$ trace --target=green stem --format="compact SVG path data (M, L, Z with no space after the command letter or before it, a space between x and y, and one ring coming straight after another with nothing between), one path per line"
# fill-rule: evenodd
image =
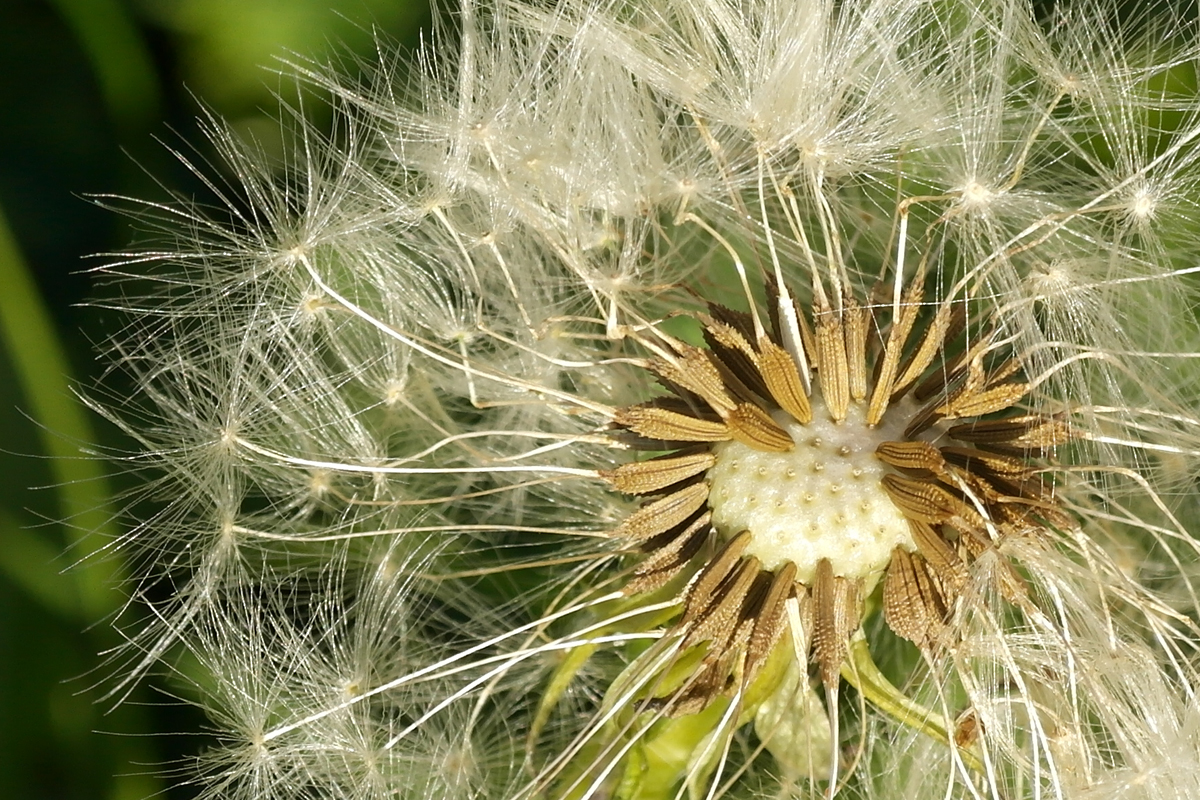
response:
M874 662L867 641L860 633L850 643L847 659L841 669L841 676L870 703L891 718L956 750L968 768L980 774L984 772L983 765L976 753L961 747L955 742L951 733L951 727L943 716L913 701L890 682Z

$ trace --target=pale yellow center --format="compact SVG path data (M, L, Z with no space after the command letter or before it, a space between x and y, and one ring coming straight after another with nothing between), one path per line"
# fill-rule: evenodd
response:
M834 575L864 579L873 586L898 544L908 550L915 549L907 522L880 484L888 468L873 454L880 441L902 439L898 423L884 423L873 430L864 424L864 408L852 402L846 420L834 424L814 393L812 423L799 424L780 411L774 418L793 437L795 448L784 453L758 451L736 441L724 442L714 447L717 462L706 475L711 487L710 500L714 525L727 537L746 529L753 535L746 552L759 558L767 570L775 570L790 560L797 566L797 581L811 583L819 559L829 559Z

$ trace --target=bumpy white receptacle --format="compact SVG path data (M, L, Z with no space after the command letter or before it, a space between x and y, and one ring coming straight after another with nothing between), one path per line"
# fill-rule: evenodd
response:
M880 484L888 469L874 454L881 441L901 439L900 430L891 430L886 423L873 429L865 425L863 408L852 402L846 420L835 424L814 395L813 422L801 425L779 411L775 418L793 438L796 446L786 453L762 452L731 440L713 448L718 460L708 473L713 522L726 536L748 529L753 536L746 552L759 557L765 569L774 570L790 560L797 566L797 581L811 583L819 559L829 559L834 575L867 579L870 584L886 566L896 545L914 550L908 523Z

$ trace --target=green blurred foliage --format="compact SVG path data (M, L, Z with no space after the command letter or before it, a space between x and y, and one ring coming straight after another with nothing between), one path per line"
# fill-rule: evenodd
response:
M428 17L425 7L390 0L199 0L140 0L140 7L179 42L182 69L192 90L227 113L247 113L263 103L264 67L277 66L274 60L293 51L302 58L321 58L323 54L369 53L374 45L374 31L408 31Z
M119 316L85 304L115 289L95 285L85 269L104 260L91 255L119 250L134 238L129 222L88 202L86 193L113 193L164 201L166 186L203 200L203 188L154 139L197 147L201 159L209 154L196 122L204 104L242 130L279 131L270 110L295 95L295 83L280 77L281 59L373 58L376 33L398 46L410 46L430 15L425 0L3 0L0 4L0 798L100 798L187 797L188 786L169 786L157 773L180 770L203 743L190 737L155 734L201 729L195 714L169 698L139 692L117 707L99 700L107 669L98 654L121 641L109 623L123 606L121 553L102 553L127 523L121 493L130 490L113 464L87 454L131 448L88 412L69 387L93 385L105 365L95 357L100 342L123 324ZM103 393L119 398L128 388L108 384Z

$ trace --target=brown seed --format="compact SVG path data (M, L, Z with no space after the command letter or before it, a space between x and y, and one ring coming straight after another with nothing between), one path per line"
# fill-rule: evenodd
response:
M905 515L915 520L933 525L941 524L949 521L959 514L965 504L941 487L924 480L911 479L890 474L884 476L881 482L892 501Z
M755 449L770 452L785 452L794 448L794 442L790 435L782 428L764 411L756 405L748 403L741 403L724 418L733 439Z
M750 556L737 562L734 571L723 579L709 596L709 601L693 620L683 641L684 647L711 639L709 653L716 657L733 646L739 627L738 623L748 595L761 571L761 564L756 557ZM744 634L748 636L749 625Z
M786 602L795 589L796 565L789 561L777 572L772 576L771 582L757 615L747 648L744 682L750 683L778 640L784 628L784 614Z
M750 531L741 531L729 540L696 577L689 588L685 598L681 624L687 624L699 616L712 602L714 593L739 562L741 556L751 539Z
M944 598L926 570L924 559L919 555L909 553L900 547L895 547L887 572L883 592L884 617L889 627L898 635L911 641L923 650L932 650L939 640L946 616L947 606Z
M706 708L711 702L724 693L728 678L728 669L724 668L715 661L705 659L697 670L689 679L687 683L662 706L663 710L669 717L676 718L698 713Z
M747 339L738 331L730 325L702 316L701 320L705 323L704 336L727 383L732 379L763 399L769 396L768 389L761 379L758 355ZM744 392L734 391L745 399L749 399Z
M954 466L948 465L946 470L937 477L946 485L964 492L976 502L980 502L986 506L990 512L1001 512L994 506L997 502L1003 499L1004 495L981 470L970 471Z
M748 402L761 405L763 398L770 397L755 366L746 364L743 354L723 349L719 352L714 350L712 356L714 365L718 371L728 394L736 402Z
M930 372L924 380L919 382L912 391L912 396L922 402L941 391L960 376L963 366L971 356L972 351L968 350L959 353ZM967 313L965 304L956 304L952 310L949 325L943 336L943 344L954 341L966 327ZM991 342L992 332L990 331L979 337L985 341Z
M679 358L672 362L660 359L653 359L650 364L651 369L668 381L684 388L700 397L721 415L734 407L734 400L729 396L719 371L713 362L709 351L688 345L681 345Z
M706 340L714 341L728 349L740 352L753 362L758 357L747 336L732 325L705 315L699 315L700 322L704 323Z
M711 514L706 513L686 527L679 533L657 547L635 568L633 577L623 588L624 594L629 595L655 591L668 583L685 569L693 558L698 554L711 535Z
M909 518L908 522L913 540L928 566L941 584L943 594L948 607L964 585L968 577L966 566L950 544L932 526Z
M703 506L708 497L709 487L705 482L699 482L688 486L674 493L644 505L628 516L613 532L613 538L629 539L635 542L643 541L665 532L685 521L689 517Z
M940 449L947 461L967 471L972 471L982 469L994 475L1018 478L1029 473L1028 461L1016 457L991 453L979 449L947 446Z
M628 494L645 494L662 489L698 474L712 467L716 462L716 458L710 451L684 455L675 455L636 462L626 463L612 470L603 470L599 473L601 478L607 481L618 491Z
M991 346L995 330L990 329L979 335L975 344L968 349L954 355L942 363L912 390L913 397L922 402L938 393L945 393L948 387L961 380L966 376L967 382L976 388L981 388L985 385L982 367L982 358ZM956 321L964 314L957 309L951 315L950 327L954 329Z
M850 401L849 378L844 330L841 322L832 310L825 310L817 313L816 326L816 341L820 386L828 410L834 421L841 421L845 419Z
M876 456L885 463L901 469L922 470L933 472L937 472L944 468L945 464L941 454L936 447L925 441L918 440L905 442L893 441L884 441L876 449Z
M812 651L823 683L827 688L836 685L847 652L849 637L858 628L860 611L858 593L858 582L834 575L829 559L821 559L818 563L812 586L813 618Z
M905 367L893 390L893 396L903 392L920 377L932 362L937 353L945 344L944 336L949 329L952 316L952 307L943 303L938 310L926 331L922 341Z
M934 405L931 404L924 407L910 418L909 422L903 433L904 437L910 439L919 435L931 427L940 420L940 416L936 411Z
M707 306L712 319L721 324L727 326L739 334L745 341L750 342L755 338L755 332L753 317L750 313L735 310L719 304L709 302Z
M872 426L879 424L892 398L896 377L903 352L919 311L922 295L922 280L914 280L902 297L899 312L891 327L868 408L867 423Z
M870 311L862 307L847 289L843 299L843 323L845 335L845 348L848 372L848 381L850 396L859 402L865 398L867 389L866 343L870 320Z
M669 441L698 442L710 442L727 441L733 437L729 429L723 422L701 419L665 409L651 406L636 406L618 410L613 421L647 438Z
M986 415L1009 408L1028 393L1030 385L1023 383L1001 384L983 391L963 391L954 393L945 403L936 408L937 413L945 419L956 419L965 417Z
M771 396L780 407L800 423L809 423L812 418L811 405L795 362L791 355L782 347L767 339L759 339L759 367L762 379Z
M1024 415L1000 420L977 421L954 426L949 429L948 434L959 441L1003 447L1009 452L1040 451L1068 442L1072 437L1070 426L1063 420L1036 415Z
M987 378L987 386L990 387L997 385L1002 381L1022 370L1022 364L1018 359L1010 358L999 366L991 371Z

